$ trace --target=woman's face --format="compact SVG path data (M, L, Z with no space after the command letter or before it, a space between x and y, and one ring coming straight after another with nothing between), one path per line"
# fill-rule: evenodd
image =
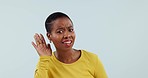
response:
M53 22L52 28L51 32L48 37L53 43L56 48L57 49L62 50L71 49L74 43L75 39L75 34L72 22L66 17L61 17L63 18L59 18L54 21Z

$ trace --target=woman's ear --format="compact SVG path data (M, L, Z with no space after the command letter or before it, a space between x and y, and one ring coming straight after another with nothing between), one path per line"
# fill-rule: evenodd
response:
M52 40L51 37L51 33L46 32L48 33L46 34L51 44Z

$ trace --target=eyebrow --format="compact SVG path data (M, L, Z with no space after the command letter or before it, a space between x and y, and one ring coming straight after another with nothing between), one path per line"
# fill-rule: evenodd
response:
M72 27L73 29L73 26L69 26L66 28L71 28Z
M64 29L65 27L60 26L56 29ZM73 26L68 26L65 28L71 28L72 27L73 29Z

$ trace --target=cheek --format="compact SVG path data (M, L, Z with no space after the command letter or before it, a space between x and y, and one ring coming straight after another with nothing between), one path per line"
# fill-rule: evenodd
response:
M52 36L52 41L56 43L57 42L61 41L61 37L59 35L56 35Z
M73 33L72 36L74 39L76 37L75 33Z

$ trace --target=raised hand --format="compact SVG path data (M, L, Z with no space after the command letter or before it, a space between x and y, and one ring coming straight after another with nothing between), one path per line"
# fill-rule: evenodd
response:
M44 38L42 34L37 34L37 32L34 36L34 38L36 43L36 45L33 41L32 44L36 50L40 57L41 56L51 56L52 54L52 50L49 43L48 45L47 45Z

